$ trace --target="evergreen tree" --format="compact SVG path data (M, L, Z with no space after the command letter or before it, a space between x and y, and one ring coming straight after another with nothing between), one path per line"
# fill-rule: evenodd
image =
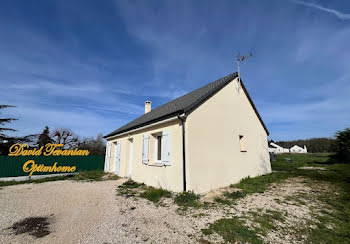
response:
M53 141L53 140L50 136L50 130L48 126L45 126L45 127L42 132L39 136L38 138L37 145L39 147L44 146L49 143L52 143Z
M0 142L7 141L12 139L13 138L9 136L5 134L4 135L4 131L16 131L16 130L11 128L3 127L6 123L10 123L14 120L17 120L14 118L0 118ZM0 105L0 109L2 109L10 107L15 107L11 105Z
M342 131L337 132L336 134L336 138L334 144L334 150L336 153L336 155L337 159L343 161L341 162L345 162L350 163L350 128L347 128Z
M5 124L10 123L15 120L18 120L14 118L0 118L0 155L6 155L9 153L9 149L13 144L18 143L26 143L30 145L31 145L37 136L36 134L20 137L15 137L7 135L3 132L8 131L18 131L12 128L4 127ZM8 105L0 105L0 109L14 107L16 106Z
M0 118L0 155L7 155L9 147L11 146L16 139L15 137L12 137L5 134L5 131L16 131L16 130L11 128L5 127L5 124L10 123L15 120L17 120L14 118ZM15 107L11 105L0 105L0 109L8 108L11 107Z

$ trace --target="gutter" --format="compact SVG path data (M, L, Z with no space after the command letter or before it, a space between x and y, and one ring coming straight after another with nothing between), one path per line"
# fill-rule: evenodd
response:
M103 139L110 140L113 138L122 137L120 136L128 135L135 132L151 127L161 124L173 121L178 119L179 118L175 116L168 119L163 120L143 126L130 130L127 131L116 135L108 136L110 137L106 137Z
M186 158L185 135L185 124L186 116L181 117L180 114L177 116L180 121L181 119L182 125L182 140L183 158L183 192L186 192L187 188L186 190Z

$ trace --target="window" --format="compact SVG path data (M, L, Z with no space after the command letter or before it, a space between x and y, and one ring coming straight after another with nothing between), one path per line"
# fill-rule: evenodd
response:
M170 140L170 133L168 130L164 130L166 131L163 131L152 134L151 144L151 149L153 157L151 155L151 162L155 163L157 165L161 165L168 166L171 164L170 161L170 147L171 149Z
M241 152L245 152L247 151L246 148L245 137L243 135L239 135L240 150Z
M157 153L156 152L157 158L156 156L157 161L161 161L162 159L162 136L160 135L159 134L156 138L157 142L156 143L157 147L156 151Z

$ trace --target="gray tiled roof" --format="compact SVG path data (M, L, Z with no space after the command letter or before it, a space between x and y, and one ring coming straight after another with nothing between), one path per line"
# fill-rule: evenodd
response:
M116 130L103 137L105 138L116 135L147 125L169 118L176 115L190 112L217 92L230 82L237 77L237 72L235 72L211 83L173 100L152 110L148 113L144 114L139 117ZM252 102L248 94L249 101ZM254 105L253 106L255 111L257 112ZM246 91L244 87L242 88ZM260 120L260 116L258 115L258 116ZM264 126L265 130L267 128Z

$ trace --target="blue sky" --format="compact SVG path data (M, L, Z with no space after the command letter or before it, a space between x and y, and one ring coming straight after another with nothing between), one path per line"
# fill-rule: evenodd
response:
M350 126L350 1L321 0L309 1L286 0L176 1L54 1L50 0L36 1L4 1L0 2L0 84L0 104L16 104L17 108L3 110L1 116L12 116L20 119L11 125L18 130L15 135L22 135L41 132L45 125L55 128L70 128L81 136L95 136L99 132L106 134L142 114L144 110L144 101L149 99L155 107L237 70L235 59L239 50L243 54L253 51L253 56L241 65L241 75L244 82L270 132L270 138L276 140L286 140L325 136L332 136L336 131Z

